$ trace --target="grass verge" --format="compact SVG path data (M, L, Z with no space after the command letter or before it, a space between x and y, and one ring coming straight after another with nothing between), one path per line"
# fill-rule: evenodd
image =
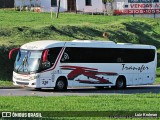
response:
M30 97L26 96L22 97L13 97L15 96L10 97L0 96L0 101L1 99L0 106L0 111L32 111L81 111L160 111L160 106L159 102L160 98L160 94L136 94L134 95L121 95L93 96L69 96L49 97L44 97L34 96Z
M67 40L80 39L103 40L111 40L117 42L127 42L145 44L151 44L157 46L158 50L160 47L159 43L160 41L160 31L159 33L160 23L159 18L155 19L151 18L139 18L119 16L109 16L97 15L93 16L89 15L68 13L61 13L59 19L53 18L52 20L49 13L44 13L24 12L12 11L4 10L0 10L0 44L6 45L10 45L14 44L17 45L21 45L27 42L38 40L47 39ZM102 35L105 31L109 34L108 38L104 38ZM52 15L55 16L55 14Z
M40 112L47 111L61 111L65 112L70 111L82 111L80 112L89 111L112 111L110 112L119 111L130 111L135 112L139 111L144 112L150 111L151 112L156 111L160 111L160 103L159 105L160 94L136 94L134 95L121 95L93 96L70 96L50 97L37 97L39 96L29 97L26 96L22 97L7 97L1 96L0 99L1 100L0 105L0 111L42 111ZM83 119L85 118L81 118L79 119ZM92 119L96 119L98 118L94 118Z
M12 82L10 81L6 81L0 80L0 87L14 87Z
M76 39L91 40L105 40L103 41L109 40L117 42L135 43L142 44L148 44L155 45L160 52L160 19L158 18L155 19L151 18L139 18L119 16L109 16L97 15L93 16L89 15L68 13L61 13L59 19L53 18L50 17L50 13L42 13L26 12L22 12L7 10L2 10L1 8L0 13L0 57L1 55L0 64L0 68L5 68L0 71L0 79L5 80L12 80L12 74L15 57L9 61L8 58L8 54L11 49L15 47L18 47L23 44L29 42L37 40L47 39L60 40L66 40L68 41ZM108 37L104 38L102 35L105 31L108 33ZM160 53L158 53L158 67L160 67ZM52 15L55 16L55 14Z

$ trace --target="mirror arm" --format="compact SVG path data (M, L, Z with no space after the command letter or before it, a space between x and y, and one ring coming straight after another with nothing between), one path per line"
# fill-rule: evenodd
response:
M13 52L17 51L21 48L16 48L12 49L9 53L9 59L13 58L12 57Z

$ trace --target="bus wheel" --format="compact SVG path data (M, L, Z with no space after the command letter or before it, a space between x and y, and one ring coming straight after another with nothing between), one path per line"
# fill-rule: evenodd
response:
M126 88L126 81L125 77L118 77L117 81L116 82L116 87L115 85L116 89L122 89Z
M56 91L63 91L67 90L67 81L63 78L59 78L56 83L55 88Z

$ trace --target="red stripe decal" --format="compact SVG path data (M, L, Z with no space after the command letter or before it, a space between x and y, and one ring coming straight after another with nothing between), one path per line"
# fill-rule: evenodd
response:
M108 80L102 77L96 76L99 75L118 75L117 73L111 72L98 72L98 69L92 68L83 67L77 66L61 66L61 69L70 70L72 71L68 74L67 78L68 76L68 80L73 80L77 77L81 75L83 75L89 78L91 78L97 81L95 82L96 81L84 80L75 80L78 81L81 83L88 83L92 84L90 83L96 84L94 83L103 84L107 83L105 84L109 84L112 83Z

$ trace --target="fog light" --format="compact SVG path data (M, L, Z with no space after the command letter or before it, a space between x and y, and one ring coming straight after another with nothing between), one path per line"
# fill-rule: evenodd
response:
M35 85L35 83L32 83L32 85Z

